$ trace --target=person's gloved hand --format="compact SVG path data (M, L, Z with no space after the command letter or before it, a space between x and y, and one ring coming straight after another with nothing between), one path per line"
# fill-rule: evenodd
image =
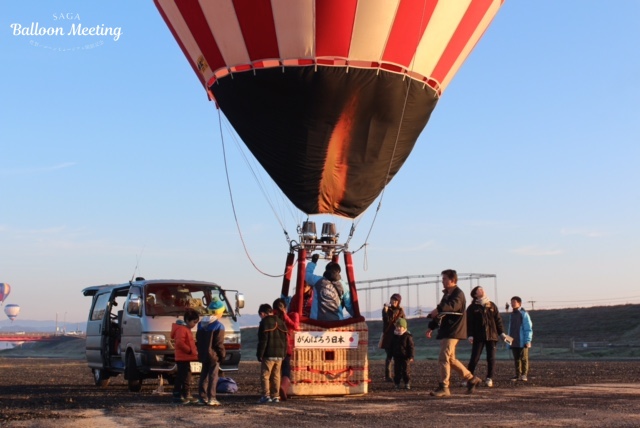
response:
M313 255L311 259L313 263L317 263L317 262L319 258L319 254L313 254Z

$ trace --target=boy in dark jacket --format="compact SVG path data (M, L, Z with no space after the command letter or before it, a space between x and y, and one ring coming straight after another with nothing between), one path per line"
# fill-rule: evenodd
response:
M268 304L262 304L259 308L259 315L261 319L258 332L257 359L261 362L261 376L262 396L258 403L261 404L280 402L279 395L282 362L286 355L287 349L287 330L282 319L273 315L273 308Z
M202 369L199 384L199 396L198 405L220 406L216 398L216 388L218 379L219 363L224 360L225 354L224 339L225 329L219 318L224 314L224 303L214 297L208 307L209 312L213 315L204 316L198 326L196 337L199 359L202 364Z
M489 300L481 286L477 286L471 290L471 297L474 299L471 305L466 309L467 321L468 340L472 345L472 350L470 360L468 366L468 370L473 374L480 359L484 347L486 346L487 370L487 376L485 380L485 386L489 387L493 387L493 379L498 338L506 338L504 331L503 324L497 305Z
M192 309L186 309L184 316L184 320L177 320L177 323L172 324L171 337L174 341L175 355L175 359L177 367L177 373L174 385L173 394L173 402L179 404L189 404L197 401L191 395L191 361L198 361L198 354L193 334L191 330L198 323L199 317L198 312Z
M411 334L407 329L407 321L403 318L399 318L395 324L395 329L390 348L391 348L394 364L394 377L395 389L400 389L400 379L404 380L405 389L410 389L410 364L414 358L414 342Z

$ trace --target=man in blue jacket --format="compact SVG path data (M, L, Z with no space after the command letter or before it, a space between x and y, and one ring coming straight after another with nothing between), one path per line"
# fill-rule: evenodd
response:
M510 345L515 363L515 376L510 380L515 381L527 381L528 370L529 368L528 351L531 346L532 336L532 323L529 314L521 307L522 299L515 295L511 300L511 305L513 310L510 316L509 330L509 334L513 339Z
M348 286L341 281L341 269L339 264L334 262L329 262L326 266L322 277L314 274L318 259L318 254L314 254L306 269L306 275L305 280L314 288L313 297L310 315L310 318L322 321L336 321L344 319L343 312L343 307L353 318L354 314L352 303Z

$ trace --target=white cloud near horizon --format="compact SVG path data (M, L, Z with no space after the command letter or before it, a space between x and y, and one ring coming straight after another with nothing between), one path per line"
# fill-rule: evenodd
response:
M564 254L564 250L558 249L546 249L540 248L536 246L526 246L510 250L510 252L516 254L526 256L555 256L559 255Z
M71 167L77 164L74 162L66 162L55 165L42 167L38 167L17 169L0 169L0 175L8 176L13 175L21 175L32 174L45 173L59 170Z
M591 238L597 238L605 236L604 233L596 230L576 229L572 229L562 228L560 231L561 235L568 236L576 235Z

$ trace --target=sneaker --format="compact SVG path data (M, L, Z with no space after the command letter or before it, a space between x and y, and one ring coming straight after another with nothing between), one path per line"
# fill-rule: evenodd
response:
M410 384L408 383L406 384L405 385L405 390L410 390L411 388Z
M199 400L196 398L192 396L187 396L189 397L184 397L185 400L187 400L189 404L194 404L198 403Z
M206 401L201 398L198 399L196 404L199 405L208 405L208 401Z
M179 398L173 398L173 400L172 400L174 404L182 404L180 405L190 404L190 402L186 399L181 397Z
M489 388L493 387L493 382L491 378L487 378L484 382L484 386L489 387Z
M438 398L447 397L451 395L448 387L447 387L442 384L440 384L438 388L435 390L430 392L430 395Z
M515 376L510 379L513 382L515 382L521 379L520 378L519 376Z
M521 376L520 376L519 380L525 382L529 381L528 380L527 375L523 375Z
M479 377L475 376L472 379L468 380L467 387L467 393L471 394L478 385L482 383L482 381Z
M212 406L216 406L216 407L221 405L221 404L217 399L213 398L207 402L207 405Z
M278 397L273 397L272 399L271 397L271 402L274 403L280 403L280 398Z
M271 403L272 401L270 397L264 396L259 399L258 404L264 404Z

